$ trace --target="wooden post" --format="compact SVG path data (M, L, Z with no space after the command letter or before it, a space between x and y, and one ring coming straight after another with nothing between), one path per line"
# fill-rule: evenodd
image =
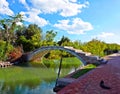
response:
M62 56L61 56L59 68L58 74L58 78L57 76L55 87L57 86L57 83L60 75L62 64Z

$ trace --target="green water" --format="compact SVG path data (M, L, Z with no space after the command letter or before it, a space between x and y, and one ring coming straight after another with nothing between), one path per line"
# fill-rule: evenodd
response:
M41 64L43 65L39 64L31 64L29 67L28 65L22 66L15 66L7 68L0 68L0 94L56 94L53 91L54 85L55 87L55 83L57 76L58 70L59 68L55 66L53 68L53 64L52 67L46 67L48 66ZM62 70L61 71L60 77L63 77L68 74L74 71L75 71L76 64L75 66L70 63L68 68L63 66ZM71 68L70 66L71 65Z

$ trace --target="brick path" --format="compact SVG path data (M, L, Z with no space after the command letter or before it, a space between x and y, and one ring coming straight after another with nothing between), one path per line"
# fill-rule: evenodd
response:
M57 93L58 94L120 94L120 54L115 54L110 56L104 57L108 59L108 63L104 65L102 65L91 71L87 73L81 77L79 77L76 81L71 84L70 84ZM105 85L111 87L111 89L104 89L100 87L100 83L102 79L103 80Z

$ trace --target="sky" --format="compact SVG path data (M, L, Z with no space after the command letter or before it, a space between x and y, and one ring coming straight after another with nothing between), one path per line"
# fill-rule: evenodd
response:
M23 15L24 15L23 18L25 22L26 25L31 24L36 24L40 27L42 28L43 32L45 32L49 30L53 30L58 33L55 39L57 41L59 41L60 40L62 36L68 37L70 40L75 41L77 40L83 42L87 42L93 39L97 39L103 41L107 43L115 43L120 44L120 0L0 0L0 19L2 19L8 16L13 16L19 13Z

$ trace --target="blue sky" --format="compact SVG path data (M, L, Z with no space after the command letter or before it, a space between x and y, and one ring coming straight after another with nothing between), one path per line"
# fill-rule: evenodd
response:
M24 15L24 19L26 22L27 23L33 23L38 25L43 29L43 33L44 32L48 30L53 30L58 32L56 38L56 40L60 40L60 39L63 35L70 38L72 41L79 40L83 42L85 42L89 41L94 38L96 38L102 41L104 41L108 43L116 43L120 44L120 0L0 0L0 20L8 15L14 15L20 13Z

